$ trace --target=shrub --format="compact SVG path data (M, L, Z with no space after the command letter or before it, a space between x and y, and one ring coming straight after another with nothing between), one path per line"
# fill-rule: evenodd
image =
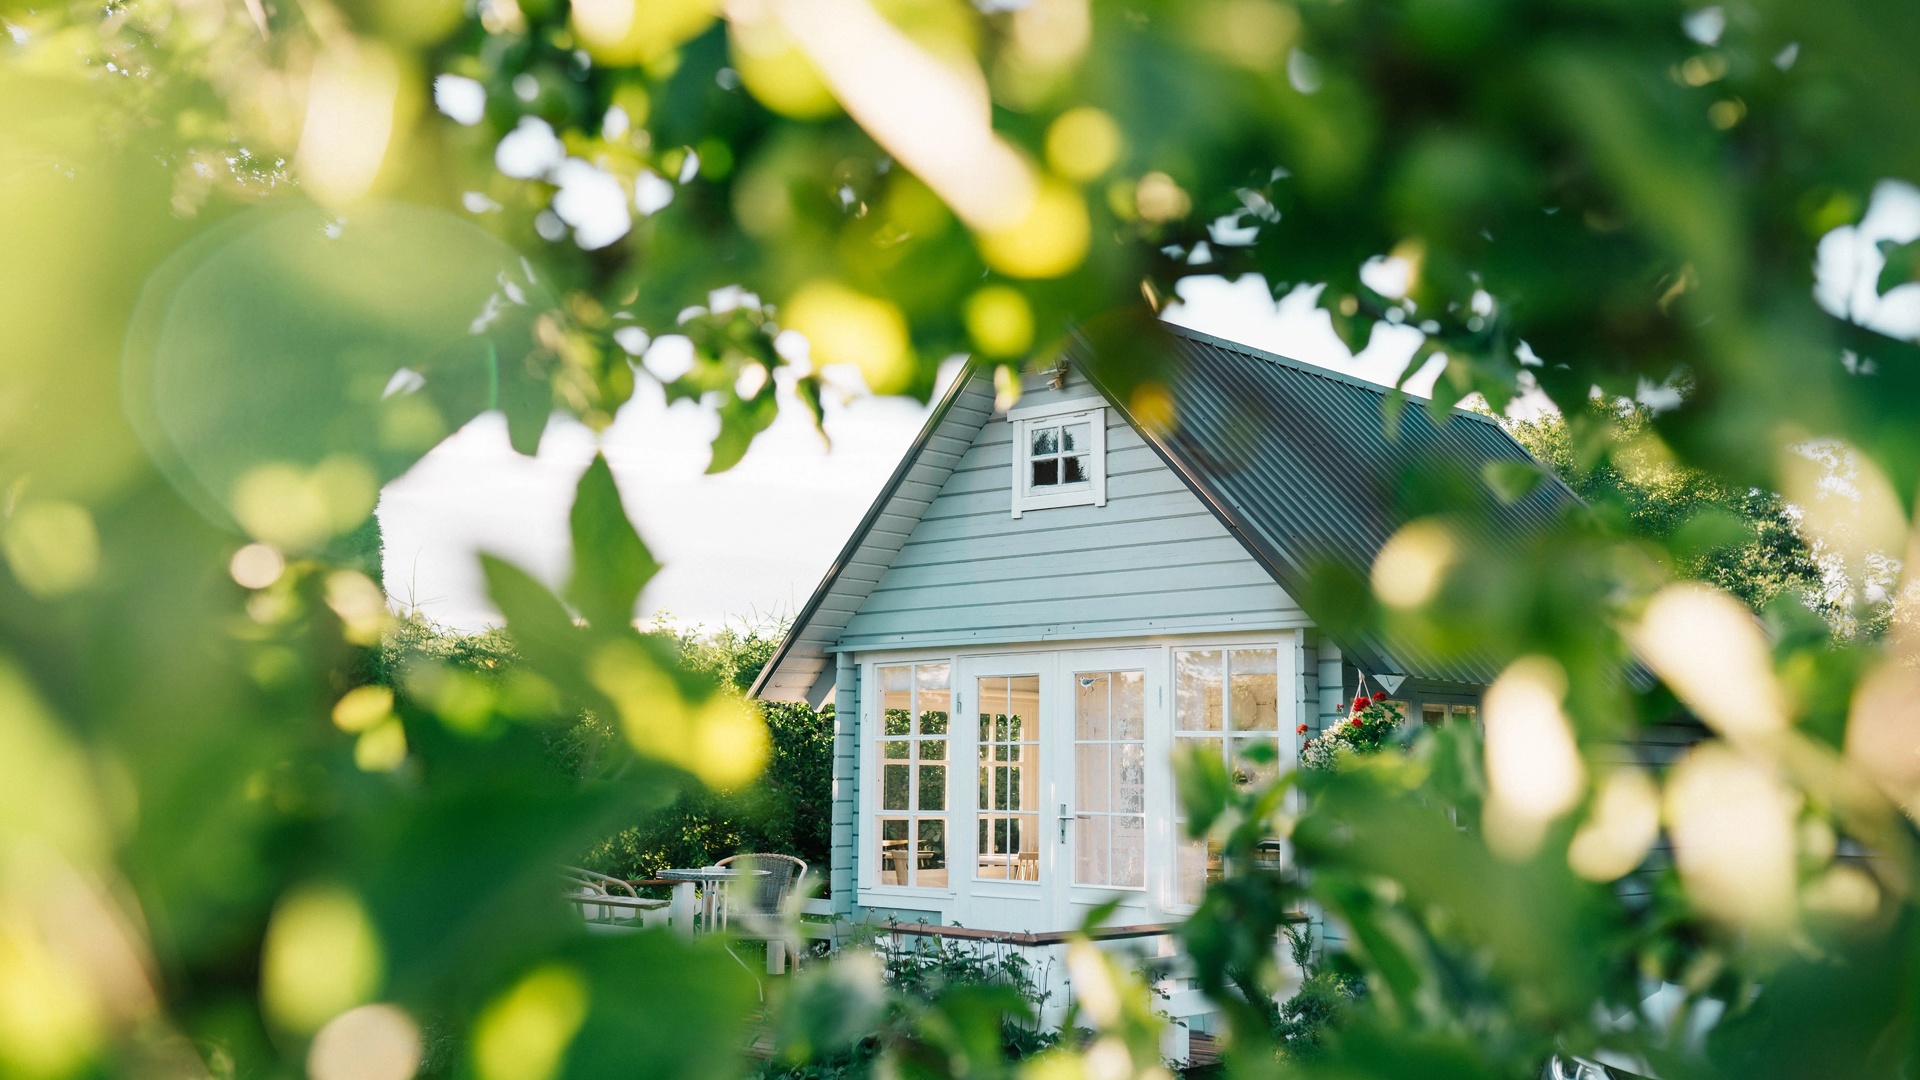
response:
M817 711L802 703L762 703L772 751L764 774L741 791L719 793L689 781L671 802L593 846L581 856L581 865L618 877L647 878L670 866L704 865L742 851L784 852L805 859L823 882L829 865L833 708ZM370 681L398 687L410 666L424 660L452 670L497 694L510 685L520 659L507 632L497 627L473 633L451 630L415 614L397 623L368 658ZM699 628L675 630L657 622L653 632L673 639L685 666L743 694L769 659L784 627L773 625L707 632ZM580 777L593 774L605 756L603 750L620 737L614 725L587 712L546 730L546 748L567 771Z
M1060 1033L1042 1029L1038 1019L1048 996L1040 987L1045 977L1019 948L997 943L897 937L882 932L866 947L879 962L879 998L865 1003L858 975L867 961L860 949L848 950L796 986L780 1055L762 1067L759 1080L852 1080L891 1075L949 1075L945 1070L920 1067L953 1061L954 1040L966 1026L983 1035L982 1024L998 1023L998 1047L968 1039L967 1057L985 1056L1007 1065L1024 1061L1061 1042ZM794 1019L811 1015L813 1024Z

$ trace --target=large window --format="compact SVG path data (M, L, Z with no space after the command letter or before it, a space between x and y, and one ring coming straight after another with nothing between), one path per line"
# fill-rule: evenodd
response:
M1104 505L1106 499L1105 480L1105 410L1099 401L1081 401L1013 410L1008 416L1013 422L1012 456L1013 516L1020 517L1024 511L1074 505Z
M1174 652L1175 710L1175 752L1220 755L1234 780L1245 787L1274 777L1280 746L1278 655L1276 648L1179 649ZM1175 899L1181 904L1197 904L1207 881L1220 873L1219 856L1204 843L1186 839L1183 814L1177 814ZM1256 747L1264 748L1264 754L1249 753Z
M1075 676L1074 884L1138 889L1145 886L1145 768L1144 671L1080 673Z
M979 753L978 852L976 876L981 879L1039 881L1039 742L1040 736L1038 676L986 676L978 679Z
M880 667L878 671L882 699L877 828L879 883L885 885L944 888L949 882L947 846L948 834L949 751L951 697L949 664L942 663Z

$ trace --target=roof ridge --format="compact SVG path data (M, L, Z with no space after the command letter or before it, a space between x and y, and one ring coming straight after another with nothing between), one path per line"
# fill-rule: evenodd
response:
M1177 335L1241 353L1249 358L1368 391L1382 397L1397 392L1408 398L1428 402L1432 399L1419 398L1396 387L1388 386L1319 365L1274 353L1241 342L1211 334L1182 324L1161 320L1164 326ZM1455 405L1448 408L1449 414L1463 416L1505 430L1498 418Z

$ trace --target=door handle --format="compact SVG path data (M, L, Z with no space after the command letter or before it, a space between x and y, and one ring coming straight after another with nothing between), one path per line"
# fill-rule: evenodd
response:
M1059 831L1059 842L1066 842L1068 824L1076 817L1068 812L1068 805L1060 804L1058 817Z

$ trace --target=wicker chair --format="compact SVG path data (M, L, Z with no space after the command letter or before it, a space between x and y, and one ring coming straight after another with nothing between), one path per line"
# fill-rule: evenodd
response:
M778 975L785 971L787 930L784 924L785 908L796 884L805 876L809 866L804 860L784 854L752 853L732 856L719 860L716 865L768 871L729 887L725 916L739 936L767 942L767 974Z

